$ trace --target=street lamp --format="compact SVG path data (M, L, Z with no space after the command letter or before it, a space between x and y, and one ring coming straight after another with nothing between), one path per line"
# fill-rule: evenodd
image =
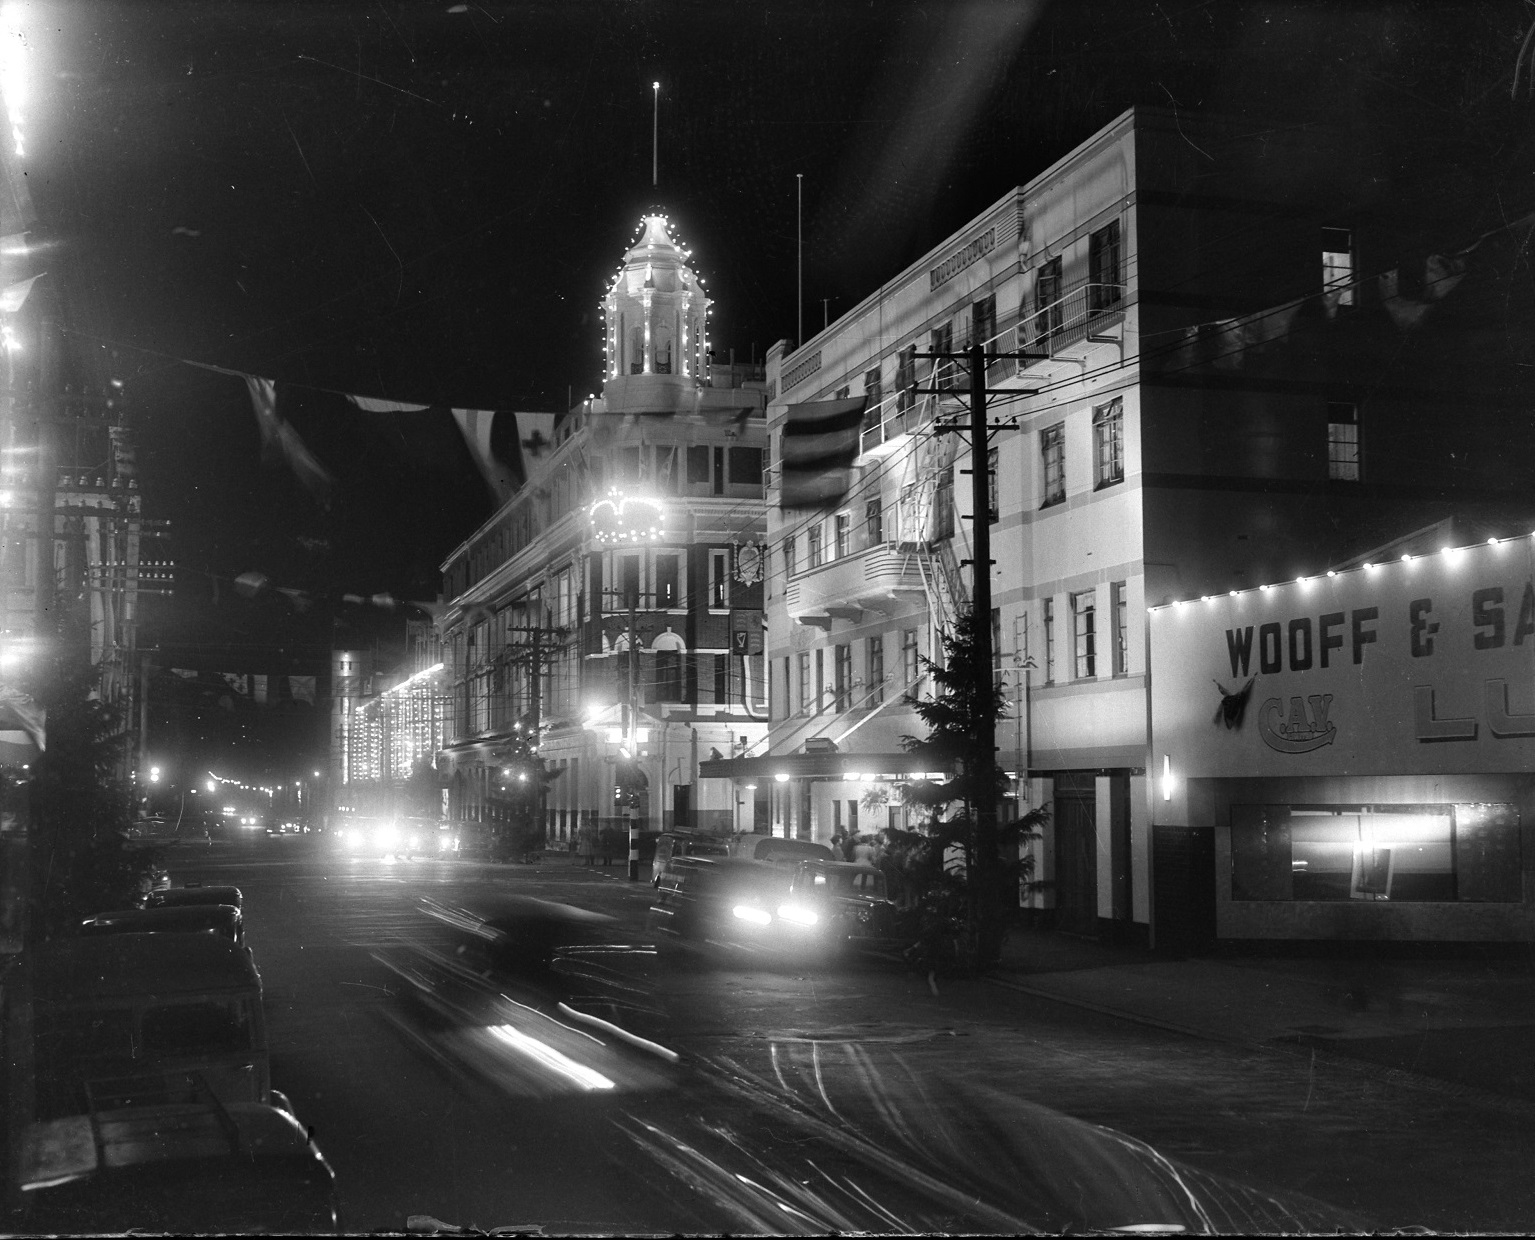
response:
M149 773L149 779L151 783L158 783L161 776L161 768L158 766L151 766Z

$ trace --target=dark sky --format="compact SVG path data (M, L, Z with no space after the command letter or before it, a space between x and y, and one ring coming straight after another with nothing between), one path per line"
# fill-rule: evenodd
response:
M713 344L744 359L795 333L796 173L804 174L805 328L848 308L958 226L1135 102L1220 111L1275 125L1322 121L1363 131L1422 209L1424 228L1463 232L1531 208L1530 100L1509 94L1532 9L1520 0L1472 3L1028 2L570 0L451 2L82 0L25 4L33 77L27 168L44 233L61 242L55 267L73 342L122 380L139 420L147 504L172 520L183 582L161 636L209 651L322 641L329 614L232 596L227 581L250 569L297 588L431 597L440 559L489 512L488 499L446 414L361 416L323 388L476 407L558 409L600 383L599 298L644 209L659 204L673 217L716 301ZM332 509L321 511L278 464L265 463L243 384L178 362L190 358L278 379L280 409L339 480ZM652 79L660 79L660 186L651 188ZM343 640L364 640L379 617L343 610Z

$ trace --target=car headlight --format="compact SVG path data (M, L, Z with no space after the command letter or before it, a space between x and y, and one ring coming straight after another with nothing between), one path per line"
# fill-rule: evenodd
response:
M362 843L362 832L354 828L346 831L344 836L345 842L351 845L357 845Z
M376 832L375 840L378 845L386 849L391 849L399 843L399 832L393 827L383 827Z
M415 849L419 847L419 836L413 835L409 837L408 845L411 849Z
M780 918L793 923L804 926L814 926L819 920L819 916L816 911L804 905L788 903L779 906L777 911Z
M451 848L452 841L450 836L446 834L441 834L438 838L438 846L440 850L447 850Z
M771 915L764 910L753 905L741 904L733 907L733 915L737 918L756 925L768 925L771 921Z

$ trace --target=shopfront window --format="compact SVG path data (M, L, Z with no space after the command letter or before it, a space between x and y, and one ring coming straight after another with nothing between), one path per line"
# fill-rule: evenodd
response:
M1518 902L1521 898L1518 816L1514 807L1503 803L1387 806L1236 806L1232 809L1231 854L1233 899L1263 901Z

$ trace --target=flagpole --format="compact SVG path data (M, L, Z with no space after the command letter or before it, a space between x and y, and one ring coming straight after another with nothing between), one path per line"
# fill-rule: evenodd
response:
M803 237L802 233L803 195L803 174L796 174L798 195L797 216L797 298L798 332L796 347L802 346L804 342L803 329Z
M658 117L659 81L653 81L653 175L652 182L654 188L658 183Z

